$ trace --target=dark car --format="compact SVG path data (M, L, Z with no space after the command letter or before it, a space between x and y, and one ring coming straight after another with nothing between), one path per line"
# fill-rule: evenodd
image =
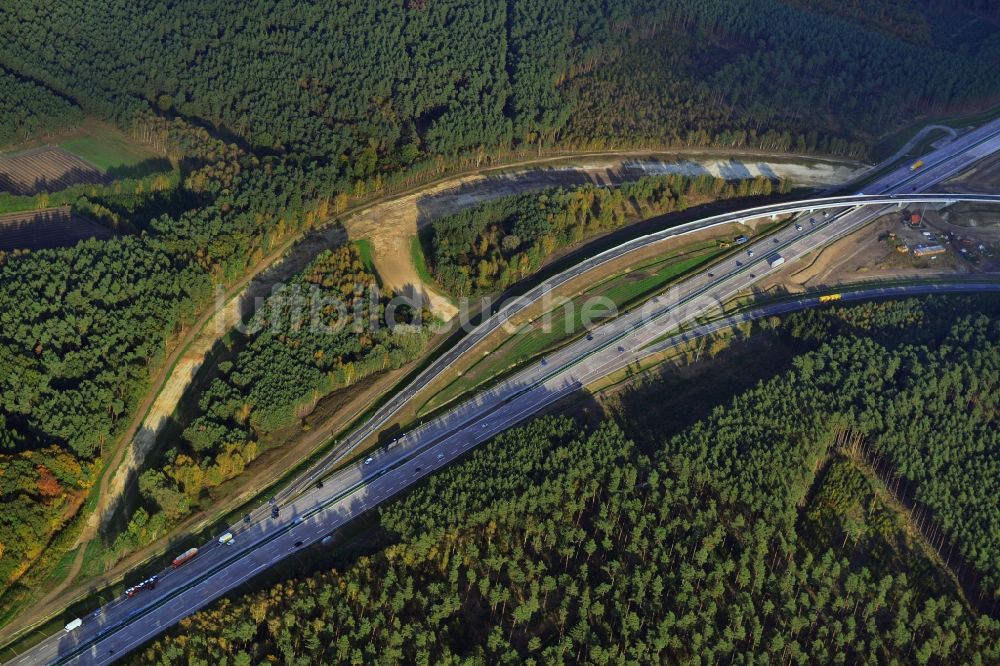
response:
M301 541L296 541L293 546L297 548L302 546L303 542Z
M322 489L324 484L323 483L322 481L317 481L315 485L316 489Z
M277 506L273 506L271 510L271 516L276 519L279 515L279 510Z
M246 514L243 519L244 523L249 524L251 521L251 514Z

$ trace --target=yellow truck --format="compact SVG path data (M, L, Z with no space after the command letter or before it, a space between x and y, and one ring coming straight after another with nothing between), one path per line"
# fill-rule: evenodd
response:
M924 161L923 160L919 160L914 163L913 163L910 168L910 172L915 171L922 167L924 165Z

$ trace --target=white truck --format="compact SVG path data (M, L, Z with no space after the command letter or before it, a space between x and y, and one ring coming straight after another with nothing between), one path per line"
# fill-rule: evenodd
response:
M785 258L780 255L779 253L768 258L768 263L771 268L777 267L785 263Z
M228 532L219 537L218 542L224 545L234 545L235 541L231 532Z
M66 624L64 628L65 632L71 632L78 628L82 625L82 619L77 618L67 624Z

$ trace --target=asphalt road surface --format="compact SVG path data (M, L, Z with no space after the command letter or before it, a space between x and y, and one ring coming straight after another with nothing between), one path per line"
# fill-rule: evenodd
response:
M713 227L746 221L766 216L809 211L822 212L863 201L870 205L881 203L929 203L954 200L950 195L918 195L921 191L954 175L980 159L1000 149L1000 120L996 120L964 135L924 157L924 166L916 172L910 172L908 165L889 174L865 188L870 194L859 193L843 197L826 197L790 203L773 204L714 216L645 235L600 253L554 277L500 308L494 316L488 318L418 375L411 383L379 408L371 419L346 437L302 476L300 481L289 485L279 493L278 499L282 501L292 498L320 477L383 426L432 378L448 368L477 344L506 323L508 319L564 284L608 262L618 260L629 253L656 243ZM893 194L892 201L884 195Z
M98 617L85 617L81 627L48 638L9 663L14 664L103 664L112 662L257 573L316 541L482 442L597 379L694 335L698 328L672 340L663 338L683 326L696 326L697 320L774 270L767 261L780 254L788 263L857 229L898 203L889 197L886 204L855 208L852 201L802 204L803 210L816 209L816 222L747 244L740 258L730 258L681 283L667 295L652 298L641 307L607 322L583 337L395 441L368 458L323 478L322 488L316 483L320 470L307 475L290 501L278 498L279 516L273 519L268 504L252 513L250 521L230 527L236 539L228 546L213 540L201 547L197 556L178 568L161 572L156 587L106 605ZM925 166L915 173L902 168L866 189L886 194L904 194L932 186L1000 148L1000 122L996 122L949 143L945 148L924 158ZM926 285L877 291L884 294L926 293ZM761 317L791 306L788 302L760 309ZM800 300L802 308L815 304L815 297ZM377 416L368 427L371 433L381 426ZM576 275L586 270L593 260L573 269ZM1000 197L969 196L978 200L1000 201ZM944 200L961 200L966 195L945 195ZM963 284L955 289L968 291L974 285ZM994 289L996 285L977 285L983 289ZM490 326L503 325L500 317Z

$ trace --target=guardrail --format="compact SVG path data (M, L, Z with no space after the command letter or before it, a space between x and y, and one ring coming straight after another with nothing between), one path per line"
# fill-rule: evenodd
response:
M303 479L283 489L276 497L283 501L298 494L329 471L329 467L348 455L355 446L369 437L386 423L431 377L446 371L470 349L499 328L511 318L550 292L579 277L627 254L651 245L727 224L738 223L763 217L838 208L851 208L860 206L897 205L916 203L932 203L947 205L962 201L1000 203L1000 195L962 194L917 194L866 195L862 194L807 199L796 202L764 205L717 215L647 234L604 251L557 275L503 306L466 336L454 347L425 369L404 388L385 404L367 421L345 437L333 452L314 464Z

